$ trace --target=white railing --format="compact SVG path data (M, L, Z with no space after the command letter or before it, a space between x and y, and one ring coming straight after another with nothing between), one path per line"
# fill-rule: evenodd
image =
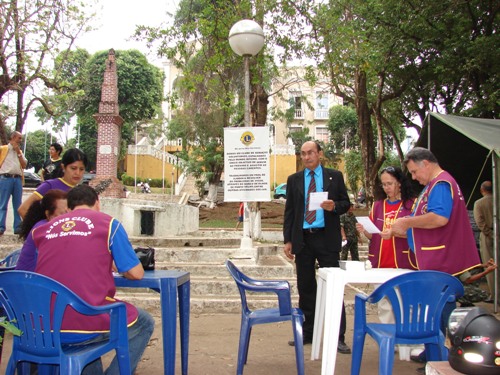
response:
M276 155L295 155L295 147L292 145L288 145L283 144L279 145L271 145L271 154Z
M167 163L175 165L183 166L184 162L183 160L174 155L157 148L151 145L128 145L128 154L133 155L148 155L160 160L165 160Z
M329 113L327 109L319 109L315 110L315 118L318 119L328 119L329 115Z

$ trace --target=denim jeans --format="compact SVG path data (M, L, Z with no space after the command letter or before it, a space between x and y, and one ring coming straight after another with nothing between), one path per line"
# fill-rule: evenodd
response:
M137 308L139 314L136 323L128 328L129 353L131 365L132 374L134 373L153 332L155 323L153 317L147 312L141 309ZM99 375L103 374L110 375L120 374L117 358L115 356L106 371L103 370L102 361L99 359L87 365L83 370L82 375ZM83 345L104 340L110 335L108 334L102 334L90 340L77 344L72 344L72 347Z
M12 203L14 219L13 224L13 230L15 231L20 228L21 220L20 216L17 211L22 201L22 178L17 178L0 176L0 231L6 231L6 221L8 205L11 195L12 197Z

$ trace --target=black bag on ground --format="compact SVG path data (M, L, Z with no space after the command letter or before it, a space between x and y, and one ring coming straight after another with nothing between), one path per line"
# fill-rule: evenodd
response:
M155 249L151 247L138 247L134 249L134 250L144 269L145 270L154 270L155 268Z

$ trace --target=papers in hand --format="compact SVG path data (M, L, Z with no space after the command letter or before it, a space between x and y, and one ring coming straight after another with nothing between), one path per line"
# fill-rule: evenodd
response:
M321 209L320 204L328 199L328 192L312 192L310 193L309 204L309 211L313 211Z
M374 233L380 233L380 231L373 223L368 216L360 216L360 217L356 217L356 219L359 223L363 225L364 229L369 233L373 234Z

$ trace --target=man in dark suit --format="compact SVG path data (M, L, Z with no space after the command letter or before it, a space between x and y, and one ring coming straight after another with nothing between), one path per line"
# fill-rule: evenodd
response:
M341 172L320 166L320 159L322 154L320 145L312 140L303 144L301 148L301 157L305 169L288 177L287 184L287 198L285 207L283 232L285 245L284 250L286 256L291 260L295 259L299 297L299 306L304 314L303 336L304 344L312 343L317 288L316 277L316 259L321 267L338 267L341 242L340 215L348 211L350 204L343 177ZM308 210L309 192L327 192L327 199L320 204L320 209L312 211ZM339 339L338 352L348 354L352 351L345 343L344 338L346 327L345 309L343 305ZM289 345L294 345L294 341L290 341Z

